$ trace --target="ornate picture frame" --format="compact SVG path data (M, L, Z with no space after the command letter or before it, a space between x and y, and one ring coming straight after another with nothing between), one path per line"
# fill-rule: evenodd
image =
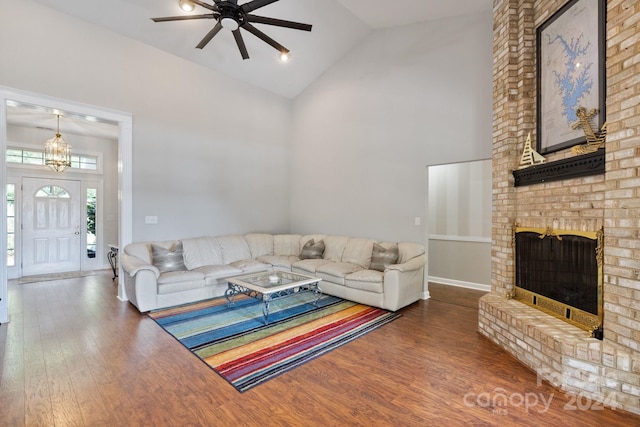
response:
M605 42L606 20L606 0L571 0L536 29L537 111L537 151L542 154L554 152L586 142L582 127L572 127L578 120L576 112L579 107L585 108L590 118L591 123L599 129L605 121Z

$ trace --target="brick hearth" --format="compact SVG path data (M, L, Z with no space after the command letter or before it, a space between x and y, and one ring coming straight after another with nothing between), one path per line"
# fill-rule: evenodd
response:
M640 413L640 137L640 52L636 47L640 41L640 1L607 0L606 53L606 97L608 131L605 174L546 183L514 187L513 170L517 168L527 134L535 141L536 109L535 29L566 3L566 1L541 0L537 1L494 0L494 40L493 169L492 292L481 300L479 310L479 331L553 384L565 390L614 405L631 412ZM604 227L604 340L589 338L584 331L508 297L514 286L513 225L516 221L522 227L591 231ZM569 149L546 155L549 162L574 156Z

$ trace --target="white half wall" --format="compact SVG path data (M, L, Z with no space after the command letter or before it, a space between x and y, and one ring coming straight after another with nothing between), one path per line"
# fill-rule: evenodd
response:
M438 164L490 158L492 131L492 15L482 14L375 31L328 71L295 100L292 134L291 202L291 230L298 233L317 232L368 237L394 241L407 240L426 243L426 166Z
M491 242L465 241L462 237L458 240L442 240L429 238L428 246L429 268L429 281L447 284L455 284L459 286L490 291L491 287Z
M292 115L291 101L232 79L130 39L55 11L30 0L3 3L0 18L0 85L44 95L131 113L133 118L133 240L156 240L253 231L280 232L289 230L289 176L290 126ZM144 216L158 216L158 225L145 225Z

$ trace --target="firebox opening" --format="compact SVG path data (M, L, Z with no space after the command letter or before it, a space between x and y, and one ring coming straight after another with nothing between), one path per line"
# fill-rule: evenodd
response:
M518 300L553 315L590 332L595 336L594 331L601 331L602 321L602 252L603 232L556 231L549 229L522 228L516 227L515 231L516 283L514 297Z

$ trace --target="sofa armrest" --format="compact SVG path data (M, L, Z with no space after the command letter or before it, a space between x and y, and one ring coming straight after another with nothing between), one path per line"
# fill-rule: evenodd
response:
M129 300L142 313L153 309L157 307L157 278L151 269L142 268L136 271L136 275L132 276L125 270L123 276L126 293Z
M147 270L153 273L156 279L159 277L160 273L158 269L154 266L136 257L122 252L120 262L124 271L131 277L135 276L138 272L143 270Z
M422 254L413 258L406 262L401 264L390 265L385 269L384 276L384 281L383 308L393 311L397 310L420 299L423 291L424 279L424 269L426 262L426 255Z
M390 265L386 267L385 272L391 270L396 270L401 272L405 272L412 271L420 269L424 267L426 263L426 257L425 253L415 257L404 263L400 264L396 264Z

